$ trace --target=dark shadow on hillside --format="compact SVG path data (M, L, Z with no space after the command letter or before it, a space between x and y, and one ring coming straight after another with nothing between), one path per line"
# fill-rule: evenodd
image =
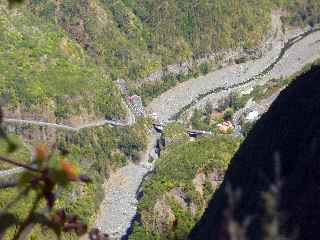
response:
M270 109L257 123L234 157L226 174L225 179L219 190L215 193L205 213L190 235L190 239L195 240L215 239L213 240L230 239L226 235L224 216L228 207L226 188L229 183L233 189L241 189L242 193L241 201L235 208L234 214L237 220L241 222L248 216L252 217L252 223L248 230L248 239L258 240L263 238L261 224L263 217L264 205L261 195L264 191L268 191L275 178L276 167L275 155L280 159L281 178L284 183L281 192L280 208L284 215L282 231L287 235L299 232L299 239L319 239L320 233L320 66L313 68L307 73L299 77L288 88L284 90L273 104Z

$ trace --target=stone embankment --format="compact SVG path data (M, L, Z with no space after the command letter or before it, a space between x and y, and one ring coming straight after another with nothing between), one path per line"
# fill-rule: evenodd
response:
M289 40L285 41L288 37L283 36L274 40L272 44L272 49L261 58L253 61L249 61L245 63L232 65L208 74L208 75L182 83L153 100L146 109L150 112L156 113L163 122L178 117L185 111L194 106L203 106L208 100L216 105L218 99L228 94L231 90L251 86L273 78L286 77L290 76L301 70L305 65L314 62L320 55L320 32L307 30L307 33L301 33Z
M215 103L218 99L227 94L232 90L240 87L244 87L274 78L290 76L300 70L307 64L312 62L320 57L320 31L315 31L293 37L290 34L286 35L279 34L270 44L270 51L266 52L262 58L246 62L241 64L228 66L202 77L185 82L166 92L152 102L148 107L148 111L156 113L162 122L166 122L171 118L177 117L186 110L195 106L199 106L209 100ZM149 163L150 156L156 158L155 148L157 140L159 137L155 132L151 136L147 149L143 155L139 164L130 164L120 169L110 177L105 186L105 198L101 206L96 223L96 225L101 231L110 235L111 239L119 239L126 235L136 214L137 202L137 192L146 174L153 170L153 163ZM93 127L106 124L106 121L87 125L84 127ZM51 127L61 127L54 125L45 125ZM80 128L73 128L72 130L78 131ZM65 128L70 128L70 126L62 126Z
M200 106L209 100L216 104L218 99L229 93L230 90L245 86L251 86L259 82L281 77L287 77L301 70L305 65L314 62L320 55L320 31L313 31L285 41L286 37L277 38L273 41L271 50L263 57L259 59L236 65L228 66L202 77L185 82L166 92L152 102L147 108L149 112L153 112L157 114L162 122L166 122L171 118L173 118L191 107ZM152 133L152 138L146 152L142 156L140 164L131 164L118 170L116 173L112 174L105 186L105 198L101 206L97 220L96 225L101 231L109 234L114 239L119 239L127 234L127 232L131 225L136 213L137 203L137 192L145 175L151 171L154 166L147 161L151 156L156 157L155 150L155 142L158 137ZM106 120L78 127L74 127L63 125L25 120L5 119L6 122L20 124L32 124L49 127L58 128L74 131L88 127L95 127L107 124L116 125L116 122ZM131 125L136 120L131 116L129 121ZM126 125L119 122L119 126Z

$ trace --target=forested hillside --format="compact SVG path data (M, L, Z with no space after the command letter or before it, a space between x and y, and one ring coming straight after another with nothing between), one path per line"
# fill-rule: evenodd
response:
M293 26L303 26L307 24L308 25L313 26L319 23L320 21L320 17L319 13L320 9L320 2L317 0L306 0L298 1L282 0L282 6L285 7L286 11L288 12L288 16L286 18L287 23L288 23Z
M138 206L139 221L135 223L132 234L128 239L135 240L168 239L185 239L191 229L202 214L211 195L218 187L230 160L240 144L240 139L230 136L202 137L191 143L188 137L184 137L180 134L171 139L171 144L166 148L161 157L157 162L155 172L151 177L143 186L143 196ZM179 129L176 125L174 128Z
M155 171L142 186L138 214L141 218L134 224L131 239L185 239L190 230L201 216L212 194L220 184L230 160L237 149L241 140L230 135L205 137L191 141L184 128L177 123L170 125L156 141L156 146L150 146L151 120L142 118L127 121L129 126L114 127L108 126L97 127L95 123L103 119L124 120L129 115L124 104L124 98L114 82L122 77L128 85L129 94L139 94L146 102L178 83L212 70L206 61L182 74L160 76L159 81L144 83L143 78L160 69L165 69L168 64L179 64L187 60L195 60L215 52L233 49L249 49L254 51L259 48L267 36L276 35L275 31L270 35L272 16L282 17L283 28L313 26L320 22L320 0L26 0L15 8L9 8L6 0L0 0L0 106L4 113L0 115L0 138L9 133L9 138L21 146L12 154L9 141L0 141L0 154L29 163L37 157L35 153L47 143L52 152L53 161L59 154L59 163L64 163L64 157L68 157L72 171L76 169L87 173L92 179L91 185L70 186L58 196L56 206L78 215L91 226L94 222L103 193L102 184L110 174L128 163L147 158L142 165L152 171L151 152L161 152L160 159L155 164ZM18 219L26 217L33 195L29 195L20 201L21 207L9 209ZM2 209L17 193L17 189L1 190L0 205ZM204 117L199 112L191 118L192 127L199 129L210 129L210 124L201 124ZM30 235L32 239L52 239L51 235L37 227ZM65 124L75 126L72 131L57 128L54 124L42 126L35 121ZM11 238L17 228L13 225L5 237ZM12 164L0 164L0 170L12 169ZM23 124L19 119L35 120L32 124ZM63 239L77 239L72 235L63 235ZM17 118L15 124L2 118ZM80 128L85 123L91 123L90 127Z
M48 0L41 1L37 0L29 0L29 6L33 12L45 19L60 25L68 32L71 37L79 42L95 60L111 73L114 78L138 79L147 75L156 69L171 63L181 62L192 57L199 57L216 50L239 47L252 48L262 41L266 33L270 29L271 11L280 7L288 8L288 14L287 22L294 24L314 24L320 21L316 14L320 4L315 0L293 1L261 0L199 1L167 0L169 1L151 0L97 0L93 1L83 0L79 1L75 0L56 1Z
M95 64L93 59L89 57L80 45L69 37L60 27L52 23L44 21L31 13L28 8L23 7L9 11L4 5L0 5L0 93L1 105L5 106L8 112L13 112L17 110L19 115L27 112L49 116L53 115L56 119L66 119L74 115L79 115L83 112L104 117L120 117L124 115L124 111L119 93L106 72Z
M85 108L95 113L110 117L121 117L124 113L117 91L110 80L121 78L136 80L146 76L155 70L170 63L181 62L192 57L196 58L217 50L239 47L251 48L262 41L266 33L270 29L271 11L282 7L285 13L283 20L291 25L315 24L320 21L317 13L320 7L317 0L293 1L258 0L206 1L182 1L178 0L162 1L118 1L108 0L82 1L70 0L61 1L43 0L29 0L26 5L21 6L16 10L7 10L4 6L6 1L2 1L0 17L1 21L1 74L0 91L2 102L13 110L18 107L26 108L25 111L54 112L57 118L66 118L80 113ZM147 88L146 93L142 90L142 95L155 95L154 91L160 92L173 84L167 83L168 87L158 86L162 89Z
M261 40L270 23L270 7L269 0L259 1L259 8L245 0L245 5L235 1L227 2L223 1L194 3L189 1L116 1L112 0L90 1L85 0L79 1L74 0L58 1L45 0L45 1L30 0L30 6L33 12L46 19L59 24L93 56L97 62L107 68L112 73L114 78L123 77L134 79L144 76L163 65L184 60L193 56L198 56L216 49L227 47L234 47L239 45L252 46Z
M65 130L59 130L45 129L47 136L46 144L43 144L44 140L41 133L44 129L39 127L21 126L17 127L12 130L13 126L7 125L4 129L6 133L10 130L18 134L9 134L8 136L11 142L15 144L17 148L14 152L10 153L10 146L6 140L0 137L0 155L10 158L16 159L21 163L35 163L35 154L40 151L50 151L52 159L47 159L48 164L55 164L62 160L70 161L76 168L78 172L86 173L92 180L90 184L73 184L64 189L60 189L56 197L57 204L55 209L65 208L67 212L80 216L82 222L91 226L94 224L96 215L104 195L103 188L103 183L109 176L111 172L128 164L129 159L137 160L140 153L146 148L149 123L140 120L135 125L125 128L114 128L107 126L83 129L78 132L72 132ZM0 208L15 216L19 219L24 219L27 215L36 194L32 192L28 194L23 198L16 202L10 207L6 208L9 202L16 198L20 194L22 187L4 189L3 186L0 190ZM28 239L39 239L48 240L55 239L54 231L45 231L38 225L32 230ZM3 239L12 239L20 224L14 224L9 228L3 220L0 224L0 229ZM2 184L11 179L17 179L17 175L9 176L3 175L3 170L16 168L14 165L0 161L0 183ZM79 239L75 234L63 234L62 239ZM58 154L63 152L66 154L59 161ZM32 135L32 140L25 136ZM19 181L24 178L19 176ZM0 127L0 133L4 130ZM39 211L43 206L41 203ZM3 230L7 230L4 234Z

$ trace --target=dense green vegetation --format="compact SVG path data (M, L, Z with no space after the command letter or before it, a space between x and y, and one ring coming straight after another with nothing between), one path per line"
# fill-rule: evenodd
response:
M114 170L125 165L130 158L137 158L138 153L145 149L147 141L147 130L149 126L148 121L140 119L136 124L130 127L122 128L113 128L108 126L104 126L95 128L83 129L77 133L70 132L63 130L56 130L56 139L49 139L56 142L57 151L68 152L67 158L77 165L81 171L91 177L93 181L90 185L82 184L74 184L60 194L58 202L57 208L62 207L68 211L79 215L84 221L90 225L94 223L95 217L103 197L102 185L104 181L108 176L111 170ZM11 154L7 153L8 144L3 140L0 141L0 154L22 161L30 162L31 157L30 152L25 146L20 138L10 135L10 139L19 145L18 150ZM31 194L22 199L18 203L17 207L9 210L20 218L24 218L31 206L31 201L35 197ZM8 200L13 199L22 190L19 188L1 190L0 205L1 210L8 202ZM42 231L40 227L36 227L31 235L31 239L44 239L48 240L54 238L53 232ZM43 142L39 139L33 139L28 142L31 147ZM72 235L67 234L62 239L77 239L77 237ZM14 166L1 163L0 168L11 168ZM6 239L11 239L15 229L13 227ZM20 131L27 131L29 127L25 126ZM31 126L31 131L37 131L37 128Z
M218 49L238 47L253 47L262 40L270 25L270 14L272 10L281 7L287 10L289 14L285 21L291 24L314 24L319 22L318 14L319 4L316 0L291 1L285 0L262 0L202 1L196 2L192 1L172 0L165 1L111 0L80 1L72 0L58 2L50 0L41 1L37 0L30 0L29 5L34 13L50 21L58 23L92 55L99 64L103 64L116 77L123 77L134 79L144 76L151 71L169 63L183 61L192 56L198 57Z
M122 128L115 128L108 126L102 126L100 127L83 129L76 133L71 133L67 131L57 131L57 136L55 140L58 150L71 152L74 160L87 168L97 172L102 178L107 177L111 169L114 170L127 164L128 159L136 159L141 151L145 149L147 144L148 130L147 130L150 126L147 120L141 118L137 123L131 126ZM33 144L39 143L39 140L32 140Z
M39 18L31 14L28 9L20 9L14 14L1 5L0 24L0 93L1 103L11 110L18 108L23 111L42 113L55 113L55 116L60 119L67 118L73 115L80 115L85 108L87 113L94 113L99 116L116 117L124 116L124 112L121 102L120 95L115 87L104 71L95 65L92 59L87 56L79 44L74 41L69 39L65 33L57 26L51 23L46 23Z
M163 1L151 1L123 0L119 1L111 0L81 1L71 0L59 2L48 0L42 1L30 0L30 6L33 12L50 21L58 23L92 55L98 63L107 68L114 78L123 77L130 79L135 79L145 76L153 70L171 63L183 61L191 57L198 57L218 49L241 46L252 47L261 41L270 24L270 13L274 5L272 0L262 0L202 1L198 2L177 0ZM202 65L202 71L207 72L206 68Z
M58 121L84 114L104 117L121 118L125 114L119 91L111 81L121 77L132 81L131 92L141 95L145 102L183 81L209 72L213 63L206 63L196 66L184 75L168 75L154 83L145 83L137 88L134 81L167 64L181 62L192 57L197 58L216 50L239 47L250 48L256 46L263 38L270 25L271 11L279 7L286 8L288 15L282 19L293 26L313 25L319 22L320 3L316 0L229 0L206 1L160 0L92 0L67 0L63 1L43 0L29 0L27 5L10 11L0 2L0 103L10 112L17 110L43 116L54 115ZM201 138L189 143L181 125L174 124L165 129L164 138L171 139L173 144L164 151L157 165L156 172L144 186L144 196L139 206L139 211L142 218L142 225L136 225L131 239L183 239L203 211L207 200L214 190L207 178L213 169L224 172L240 141L229 136L210 138ZM120 167L126 164L128 159L137 159L138 154L146 148L148 123L141 119L135 126L121 129L102 127L91 129L84 129L77 133L58 132L55 141L59 150L66 150L70 152L69 157L94 179L93 184L86 186L73 186L61 195L60 205L78 214L88 223L92 223L94 215L102 198L101 184L111 169ZM153 227L155 203L164 198L178 223L168 227L170 231L165 232ZM211 119L212 111L209 107L204 111L195 110L190 124L193 128L212 130L217 123ZM183 207L175 200L167 196L167 192L180 187L190 201L197 206L195 214ZM256 87L252 93L255 100L270 94L288 83L288 80L271 81L270 88L262 90ZM237 111L249 96L231 96L224 105ZM203 196L197 192L192 181L198 173L204 173L206 177ZM8 199L12 199L17 194L16 190L1 190L0 209L4 207ZM9 157L30 161L30 154L27 148L21 144L20 149ZM29 201L34 196L26 196L21 202L21 207L12 210L20 217L25 216ZM50 239L51 235L35 228L33 238ZM0 141L0 153L5 155L6 144ZM0 169L6 169L7 165L1 164ZM224 118L231 118L229 114Z
M57 23L63 27L70 35L80 43L95 60L98 64L104 67L115 78L123 76L133 79L139 76L145 75L159 66L159 61L155 55L149 53L147 44L145 40L146 36L146 31L139 18L121 1L100 0L94 1L79 1L75 0L59 1L58 2L49 0L42 1L32 0L29 6L34 13L49 21Z
M320 18L319 14L320 8L320 2L317 0L296 0L292 1L288 0L280 0L280 1L285 8L289 13L289 16L285 17L284 20L291 25L296 26L305 26L306 24L312 26L316 25L316 24L320 23Z
M29 108L38 109L45 105L59 117L64 118L81 112L84 108L108 116L121 116L123 112L117 91L108 78L106 72L114 79L121 77L132 79L140 78L166 64L184 61L192 56L197 57L215 50L240 46L251 47L259 43L270 26L270 10L282 7L287 10L288 16L283 18L288 24L297 25L307 24L314 25L320 21L318 14L319 2L315 0L289 1L263 0L202 1L198 2L174 0L168 1L117 1L111 0L79 1L71 0L58 2L50 0L41 1L30 0L27 7L22 7L14 14L1 6L0 23L1 33L0 92L1 99L14 107L25 105ZM169 76L154 84L145 84L135 90L147 100L158 95L176 84L200 73L206 74L211 67L206 63L184 76ZM106 70L100 70L97 64Z
M189 137L186 132L184 126L183 126L179 123L175 122L175 123L168 124L165 128L161 137L162 137L164 145L176 144L180 144L185 142L189 140Z
M116 1L112 0L78 1L74 0L60 1L46 0L42 1L30 0L26 7L21 7L16 15L1 7L0 20L1 34L0 91L1 98L15 108L21 104L38 109L45 105L61 119L80 113L84 108L108 116L123 116L123 111L118 94L107 75L114 79L121 77L128 79L138 79L170 63L180 62L193 57L199 57L216 50L241 46L252 47L261 41L270 26L271 10L281 7L289 13L283 20L291 25L315 24L320 21L318 14L319 4L317 0L291 1L262 0L203 1L197 2L176 0L164 1ZM206 74L210 69L210 63L204 63L185 75L168 76L153 84L144 84L133 91L140 94L147 101L180 82L200 74Z
M10 148L9 144L3 139L0 138L0 155L2 155L3 156L5 154L14 159L22 159L26 162L30 162L31 160L30 155L30 151L27 146L27 144L26 146L20 136L13 134L8 137L12 140L10 141L14 142L18 147L19 148L15 151L10 153L8 153L7 149ZM12 166L6 163L0 161L0 170L3 170L12 168Z
M145 182L143 186L143 190L144 194L138 206L142 224L136 223L130 239L184 239L201 214L204 209L206 202L214 191L208 177L213 171L222 172L227 168L229 162L239 145L240 139L225 136L212 138L203 137L198 139L194 142L187 141L181 144L170 145L163 153L163 154L156 164L156 169L154 174L151 179ZM157 226L159 222L155 215L155 204L163 198L165 201L174 214L177 225L172 227L169 222L166 230L162 229ZM184 207L172 198L168 196L168 192L173 189L181 188L189 200L185 200L194 203L197 209L195 213L191 213L189 208ZM205 174L206 178L203 188L203 195L196 191L193 180L199 172Z

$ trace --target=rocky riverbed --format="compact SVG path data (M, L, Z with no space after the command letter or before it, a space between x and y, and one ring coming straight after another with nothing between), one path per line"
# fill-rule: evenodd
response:
M148 111L156 113L162 121L166 121L173 117L183 109L190 105L190 107L200 106L210 99L214 104L220 98L227 94L232 90L240 87L241 83L246 83L241 87L248 87L274 78L287 77L302 69L305 65L312 62L320 57L320 32L316 31L296 39L297 41L293 40L294 36L299 36L301 30L295 33L291 32L285 35L280 35L272 41L270 50L260 59L236 65L232 65L221 69L202 77L185 82L166 92L152 102L148 107ZM112 174L105 186L105 190L106 196L101 206L97 220L96 225L101 231L110 235L111 239L116 239L125 238L134 218L136 214L137 202L137 193L145 175L153 170L154 165L148 162L149 156L155 156L155 150L156 140L160 137L154 133L151 136L147 150L141 158L141 163L137 165L132 163Z
M138 202L137 197L137 193L145 175L153 170L154 164L149 162L150 157L156 159L157 155L155 151L156 145L160 135L154 132L153 131L150 135L149 141L146 152L141 156L140 163L138 164L131 163L112 174L104 186L105 190L105 197L101 205L97 220L95 225L100 231L109 235L111 239L118 239L125 238L133 220L135 216Z
M272 79L287 78L295 74L303 69L303 67L314 62L315 61L320 58L320 31L317 31L311 34L310 34L294 44L292 47L288 48L282 58L276 63L272 69L263 76L249 83L239 87L232 87L226 91L222 91L218 93L209 95L199 101L195 105L195 107L203 107L208 100L214 104L222 97L230 93L230 91L246 88L250 88L258 84L262 85L266 82Z
M274 66L263 76L245 85L251 86L260 82L269 80L273 78L287 77L302 69L306 65L316 60L320 55L320 32L316 31L311 33L288 47L288 43L295 41L287 40L295 35L291 32L286 35L280 36L273 41L271 50L260 59L240 64L235 64L221 69L202 77L185 82L166 92L151 102L148 107L148 111L156 113L162 121L166 121L173 117L183 109L188 107L204 105L209 99L214 104L218 99L227 94L234 89L239 88L239 84L244 83L265 71L269 66ZM195 98L200 100L195 102ZM302 34L299 31L297 35ZM284 47L286 52L283 53ZM212 95L207 93L213 92ZM277 64L273 65L277 60ZM205 95L202 99L201 95ZM279 60L279 55L282 58ZM217 91L212 90L217 89Z

